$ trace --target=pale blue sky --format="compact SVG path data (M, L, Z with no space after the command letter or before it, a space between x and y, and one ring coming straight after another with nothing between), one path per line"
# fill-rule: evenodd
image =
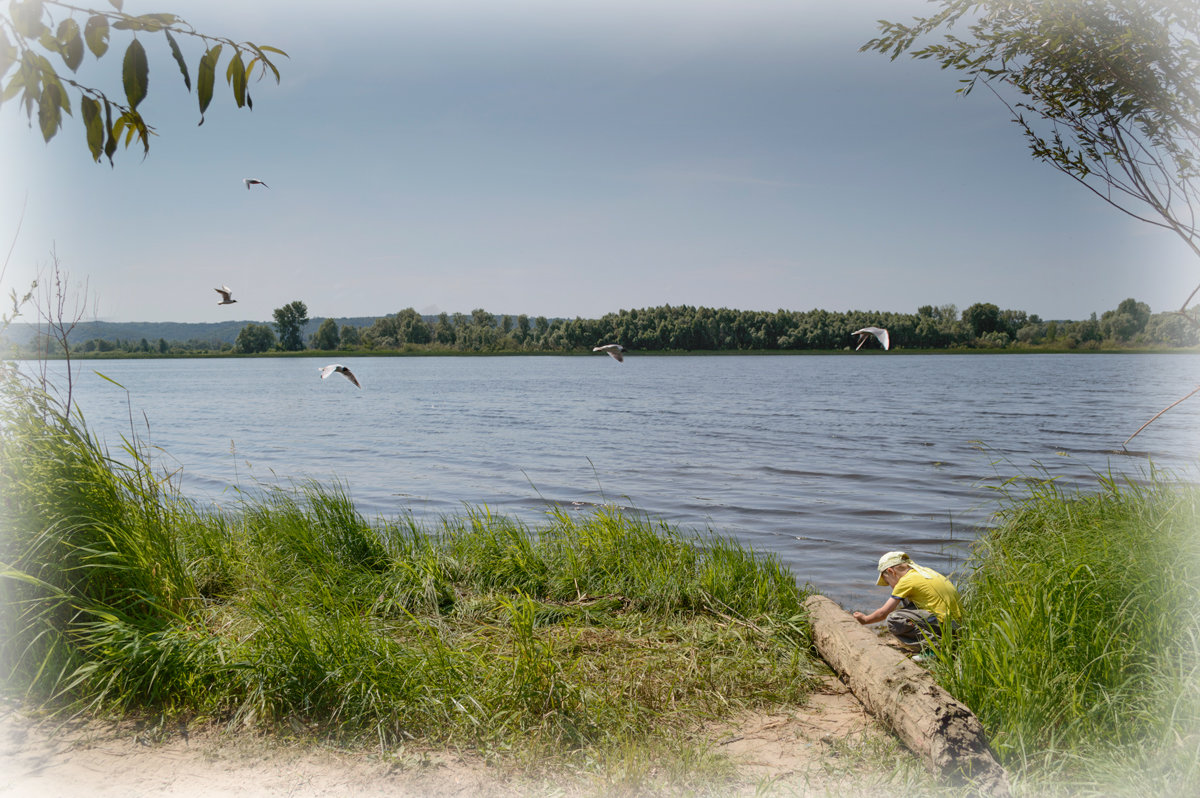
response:
M125 0L129 13L175 11L199 30L281 47L283 82L254 85L254 112L237 111L222 81L204 126L161 37L149 37L150 95L142 109L158 133L145 161L138 151L119 152L116 168L92 163L75 119L47 146L15 105L0 106L0 240L6 248L25 209L4 287L23 286L54 251L74 281L87 280L96 318L123 321L269 320L273 309L299 298L314 316L384 315L403 309L595 317L622 309L678 304L757 309L914 311L921 304L990 302L1052 318L1087 318L1133 296L1159 311L1177 307L1200 279L1196 261L1170 234L1126 218L1050 168L1033 162L1003 106L985 92L956 97L957 76L928 63L857 52L881 18L906 19L932 8L920 0L604 0L356 2ZM119 35L115 51L96 65L111 89L127 37ZM240 304L218 308L213 286L229 284ZM261 177L271 188L246 191L242 177ZM199 51L185 44L193 72Z

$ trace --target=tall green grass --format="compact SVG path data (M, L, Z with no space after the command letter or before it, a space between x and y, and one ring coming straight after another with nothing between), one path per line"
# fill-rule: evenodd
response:
M58 711L162 713L389 746L411 740L469 747L533 763L546 754L592 762L621 751L678 750L697 721L750 707L802 701L817 681L801 607L806 594L782 565L717 536L697 538L639 516L604 508L583 517L557 512L535 530L481 508L425 526L408 517L366 520L344 487L309 484L258 494L231 493L227 507L203 510L180 497L136 443L126 443L116 458L49 396L12 382L0 396L0 588L4 628L0 664L5 692Z
M951 657L944 657L936 672L952 692L975 711L990 733L992 745L1006 765L1041 786L1066 785L1074 792L1172 795L1193 793L1200 782L1200 488L1153 473L1144 482L1103 480L1100 492L1067 494L1052 482L1043 483L1025 498L1010 498L998 517L999 526L977 543L972 572L962 585L967 622Z
M177 670L171 663L193 655L180 650L184 619L194 611L195 589L190 575L179 558L171 531L179 506L164 500L163 485L152 477L139 449L127 444L128 465L113 459L53 398L34 389L24 389L15 397L8 392L3 407L0 540L5 633L0 649L6 681L34 694L57 700L125 704L134 693L154 703L169 704L190 687L173 680ZM120 660L139 663L135 668L113 667Z

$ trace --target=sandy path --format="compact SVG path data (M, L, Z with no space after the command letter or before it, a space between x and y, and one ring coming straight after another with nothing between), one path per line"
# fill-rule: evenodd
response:
M506 798L530 795L598 795L597 786L583 782L536 783L511 780L479 761L444 753L397 751L387 757L288 744L245 735L196 734L176 729L150 742L129 725L89 723L64 726L32 722L11 711L0 720L0 793L3 798L117 798L194 798L216 796L244 798L405 798L409 796ZM860 794L846 783L846 768L838 759L855 740L886 736L842 683L831 678L806 706L772 714L752 714L710 731L714 746L738 762L740 782L728 786L730 795L756 795L768 784L787 795Z

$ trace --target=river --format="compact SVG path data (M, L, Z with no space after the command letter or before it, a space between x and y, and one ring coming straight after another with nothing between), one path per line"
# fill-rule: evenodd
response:
M156 467L176 472L183 494L203 504L232 505L239 488L339 481L367 517L410 514L424 522L479 506L538 526L552 504L580 514L607 503L689 530L717 532L780 558L798 577L845 604L872 609L887 596L873 585L875 561L885 550L902 549L935 568L960 573L966 548L997 507L997 487L1011 477L1053 477L1066 485L1095 489L1098 474L1144 475L1152 462L1194 480L1200 447L1200 397L1182 403L1133 439L1125 455L1121 443L1153 415L1200 382L1200 354L907 354L894 352L808 355L627 356L623 364L604 356L389 357L343 359L362 383L361 390L339 375L321 380L318 360L307 358L93 360L78 363L73 394L91 430L115 452L131 434L150 446Z

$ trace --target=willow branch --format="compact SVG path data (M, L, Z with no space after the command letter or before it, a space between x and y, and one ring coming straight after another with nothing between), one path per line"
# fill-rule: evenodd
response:
M1198 386L1187 394L1166 407L1146 422L1124 441L1121 448L1125 448L1129 441L1156 420L1168 411L1197 393L1200 393L1200 386Z

